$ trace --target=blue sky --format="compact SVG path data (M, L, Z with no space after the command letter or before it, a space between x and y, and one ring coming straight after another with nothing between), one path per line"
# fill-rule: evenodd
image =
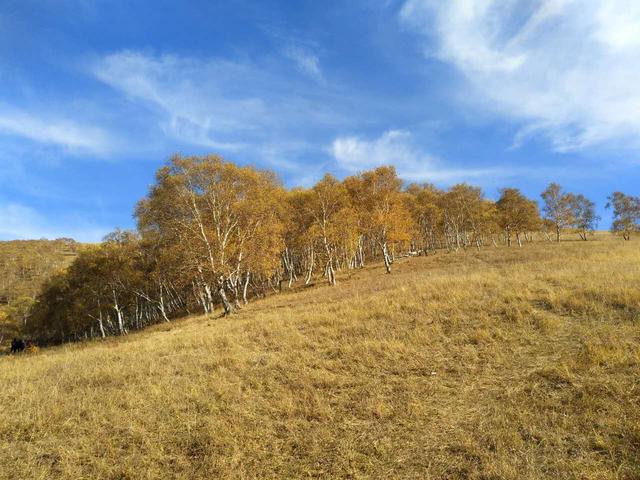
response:
M640 195L640 4L634 0L467 0L231 1L1 0L0 5L0 239L72 236L83 241L96 241L115 227L133 228L132 210L137 200L145 195L156 171L172 153L194 154L219 153L229 160L275 170L287 185L310 185L328 171L340 176L392 162L407 181L429 181L444 187L463 180L482 186L488 197L495 199L501 186L516 186L535 199L551 180L596 201L606 229L611 214L603 208L608 194L615 190Z

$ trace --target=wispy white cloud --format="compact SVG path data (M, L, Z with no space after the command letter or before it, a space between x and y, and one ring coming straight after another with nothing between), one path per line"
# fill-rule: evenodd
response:
M52 221L31 207L15 203L0 203L0 240L19 239L34 239L45 238L52 239L66 237L70 237L80 241L89 242L98 242L109 232L109 228L105 228L77 218L69 219L69 225L64 225L58 217Z
M578 150L597 145L612 144L635 148L640 147L640 5L636 0L603 0L596 2L573 0L542 0L535 2L524 0L453 0L445 2L434 0L406 0L400 12L400 22L427 37L428 54L453 65L462 72L471 88L463 94L468 100L481 102L481 106L520 122L523 126L516 138L516 144L535 134L546 134L557 151Z
M106 131L100 128L86 125L81 125L71 120L45 114L36 115L27 111L0 107L0 134L16 136L26 138L32 141L45 144L56 145L71 153L90 153L98 155L108 154L114 147L114 141Z
M244 58L233 60L214 58L199 58L174 55L154 55L137 51L120 51L101 58L91 65L91 73L101 81L120 92L134 103L144 105L154 116L164 134L176 141L226 152L240 152L254 156L266 145L281 143L308 145L308 137L317 129L332 127L344 122L347 116L340 113L332 93L299 79L291 78L291 63L270 58L261 63ZM306 75L322 78L322 73L316 58L302 50L291 49L287 52L296 62L296 67Z
M334 140L330 148L331 154L340 167L350 172L357 172L378 167L382 165L394 165L398 172L399 176L408 181L440 181L444 182L468 180L474 178L488 176L507 175L507 171L501 172L495 169L450 169L438 158L422 151L414 144L411 133L404 130L388 130L377 138L369 139L353 136L339 137Z
M369 169L384 165L392 164L402 169L423 170L428 169L434 162L434 158L417 152L411 143L411 135L408 131L400 130L388 130L376 139L370 140L355 136L338 137L334 140L331 147L331 151L338 164L343 168L350 171L355 171Z
M218 140L230 133L246 132L265 121L266 109L262 100L238 88L240 84L256 74L252 66L222 60L204 61L172 55L164 55L157 57L134 51L123 51L106 56L93 65L93 73L97 78L136 101L141 102L165 115L162 126L166 133L182 141L211 148L233 150L242 146L240 142Z
M321 70L319 58L314 54L298 47L292 47L285 50L285 55L295 62L297 69L302 73L323 84L325 80Z

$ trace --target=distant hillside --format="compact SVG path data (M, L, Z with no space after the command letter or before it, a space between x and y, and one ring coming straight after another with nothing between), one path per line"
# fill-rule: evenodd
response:
M74 260L79 244L72 239L65 238L54 240L30 240L0 241L0 343L6 343L8 339L17 334L20 329L20 319L23 313L38 292L44 281L57 271L65 268Z

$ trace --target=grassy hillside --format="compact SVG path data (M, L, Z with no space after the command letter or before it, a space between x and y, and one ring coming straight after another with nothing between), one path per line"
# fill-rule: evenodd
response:
M79 245L71 239L59 239L57 240L28 240L0 241L0 348L6 346L13 336L20 334L20 322L21 318L44 282L55 272L67 267L74 259Z
M120 339L48 349L38 354L0 357L0 478L54 478L324 478L640 479L640 244L601 237L599 241L527 245L521 249L496 248L398 260L393 275L383 275L383 266L373 266L340 279L337 287L318 286L258 301L231 318L191 318Z

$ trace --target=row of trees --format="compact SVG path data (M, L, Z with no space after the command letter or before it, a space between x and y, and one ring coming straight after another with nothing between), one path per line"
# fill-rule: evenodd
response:
M554 183L544 193L546 219L541 219L537 204L512 187L503 189L497 202L486 199L480 189L463 183L442 191L431 185L404 185L393 167L380 167L340 181L328 174L312 188L285 190L273 173L234 165L216 156L196 157L176 156L157 172L156 183L134 211L139 226L136 232L114 231L102 244L82 251L69 270L50 279L31 311L28 324L31 333L42 342L59 342L72 339L120 334L191 312L210 313L219 305L227 315L252 299L300 282L308 284L318 277L335 286L337 270L360 268L373 259L381 259L389 273L397 255L427 254L439 249L453 250L532 241L534 233L559 235L566 228L576 228L584 240L597 223L594 204L582 196L565 193Z

